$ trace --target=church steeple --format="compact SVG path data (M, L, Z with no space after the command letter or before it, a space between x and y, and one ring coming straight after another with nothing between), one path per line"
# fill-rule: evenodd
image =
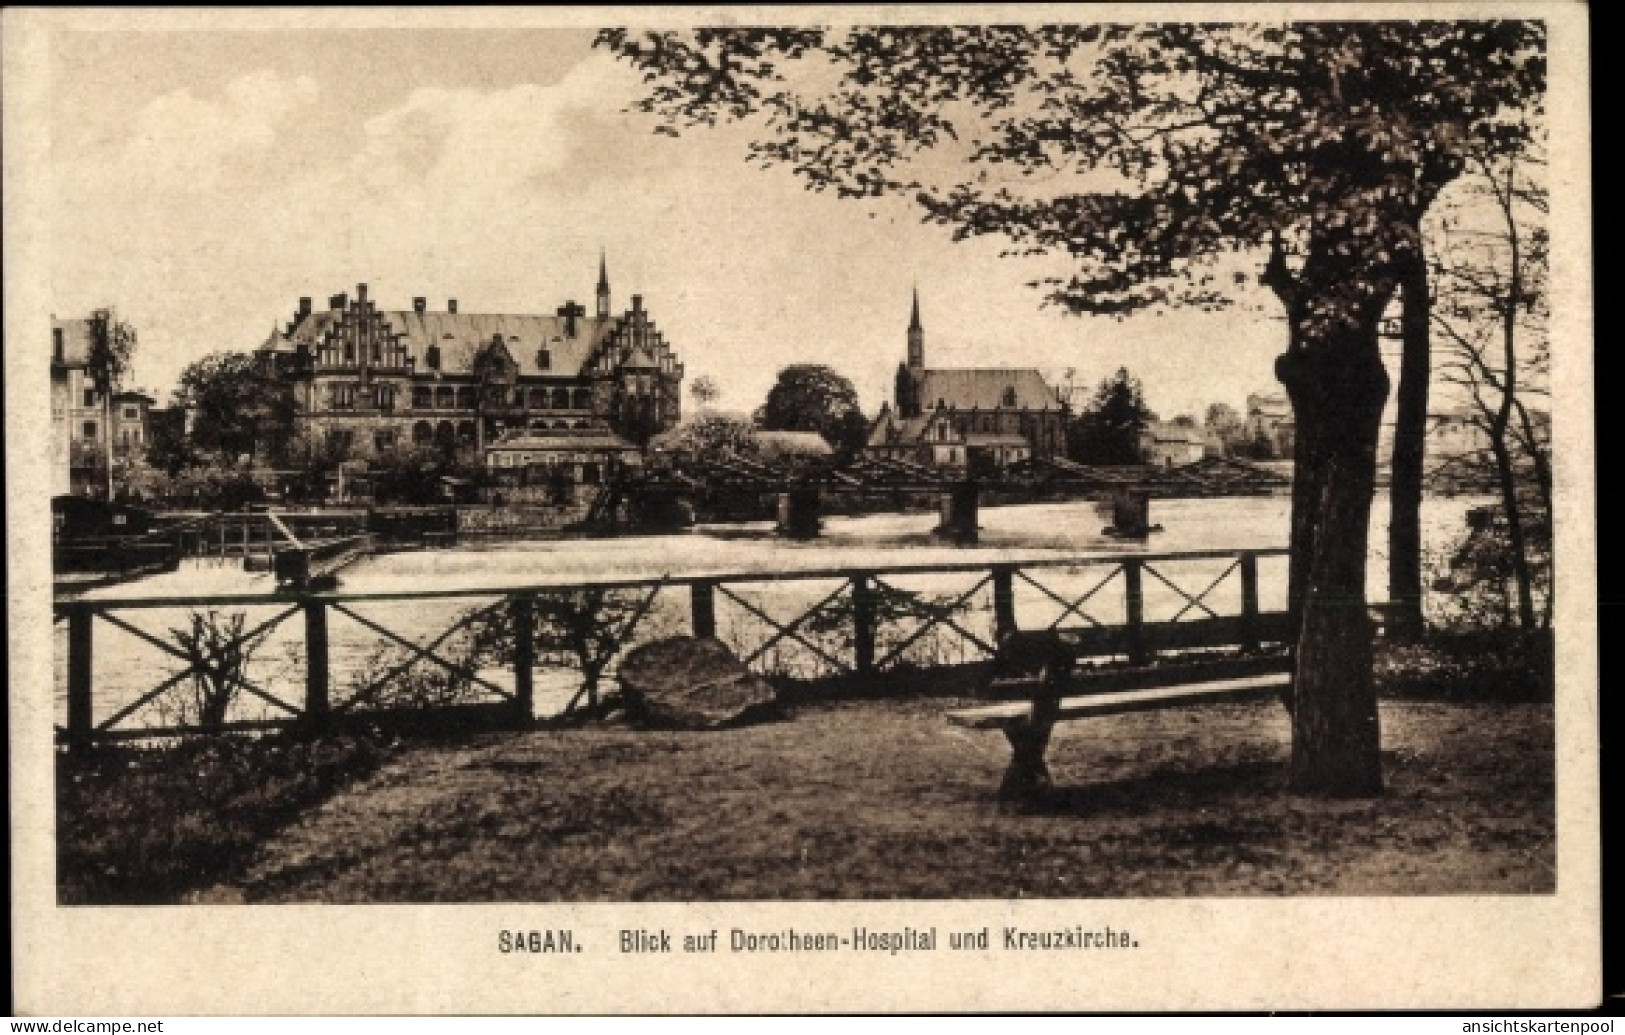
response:
M597 317L606 318L610 315L610 291L605 254L601 248L599 281L597 287Z
M923 329L920 318L917 286L913 293L913 300L911 318L908 329L907 348L907 364L909 368L919 370L924 368L923 341Z

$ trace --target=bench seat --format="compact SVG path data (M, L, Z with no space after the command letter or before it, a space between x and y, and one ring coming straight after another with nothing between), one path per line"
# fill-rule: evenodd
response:
M1103 693L1061 699L1052 717L1054 722L1199 704L1240 702L1277 697L1292 685L1289 673L1269 673L1259 675L1153 688ZM972 729L1001 729L1029 723L1033 706L1027 701L952 711L946 717L950 723Z

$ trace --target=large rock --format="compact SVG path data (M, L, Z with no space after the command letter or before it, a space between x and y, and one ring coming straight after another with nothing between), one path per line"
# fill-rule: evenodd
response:
M721 642L714 638L673 637L642 645L629 652L618 667L627 715L650 726L697 729L731 726L778 717L781 711L772 687L750 670Z

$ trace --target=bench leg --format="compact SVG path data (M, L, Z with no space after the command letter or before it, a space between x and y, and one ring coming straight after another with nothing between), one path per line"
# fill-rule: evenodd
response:
M1051 789L1052 783L1045 757L1059 701L1035 701L1031 714L1025 721L1007 726L1003 730L1012 747L1012 758L999 790L999 799L1007 801L1020 801L1040 796Z

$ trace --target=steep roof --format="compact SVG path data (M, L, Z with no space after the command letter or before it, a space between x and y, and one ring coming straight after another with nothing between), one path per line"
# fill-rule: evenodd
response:
M1156 422L1145 427L1145 435L1157 442L1178 442L1199 445L1206 444L1206 432L1201 428L1177 424L1170 422Z
M449 374L473 374L475 357L481 347L499 335L524 374L545 373L571 377L580 374L599 345L616 332L623 318L576 317L574 338L566 335L564 317L523 314L491 314L378 310L377 314L393 333L401 335L419 371L428 369L424 359L431 344L440 346L440 371ZM276 351L292 351L302 342L315 353L328 331L342 316L338 311L315 311L300 319L291 333L277 341ZM549 364L545 371L537 365L537 353L545 347L549 353Z
M871 427L867 441L867 446L880 446L918 443L924 439L928 429L935 421L935 413L928 413L917 417L899 418L890 410L882 413ZM953 440L956 444L960 439L956 430Z
M958 410L979 409L988 410L999 409L1055 410L1061 407L1060 399L1035 368L926 368L917 375L919 404L924 411L934 408L940 399L950 408ZM1014 393L1013 405L1007 400L1011 389Z

